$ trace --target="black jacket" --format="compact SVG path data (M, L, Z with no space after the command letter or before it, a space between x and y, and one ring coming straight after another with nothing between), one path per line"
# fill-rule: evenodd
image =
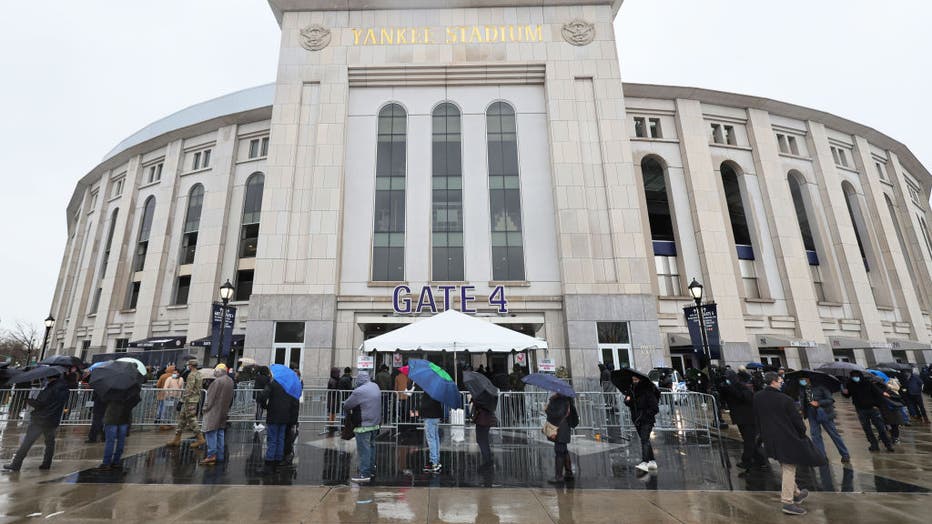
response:
M348 391L350 391L354 389L353 381L353 377L349 374L343 374L338 381L338 389Z
M841 393L846 397L850 397L854 405L857 409L865 410L875 408L880 408L883 403L883 397L881 389L875 384L871 378L863 376L859 382L855 382L849 379Z
M753 406L754 392L752 383L737 382L733 379L731 384L727 384L720 388L720 393L729 409L731 418L733 423L738 426L755 424Z
M254 398L258 399L258 395L264 390L271 380L268 376L260 374L255 377L254 384Z
M267 410L266 421L267 424L291 424L299 402L298 400L287 393L278 382L272 380L259 395L259 403Z
M780 391L769 386L755 395L753 408L758 427L768 456L781 463L808 466L821 466L827 464L824 455L816 449L806 434L806 428L792 398Z
M126 425L131 423L133 408L139 403L141 399L138 393L126 399L116 400L112 399L107 403L103 421L104 425Z
M571 441L572 431L579 423L579 419L575 404L571 398L560 395L554 395L549 400L545 410L547 421L557 426L558 430L555 442L564 443L568 443Z
M647 424L654 424L656 414L659 413L658 397L652 383L646 383L633 388L626 397L625 404L630 408L632 420L636 426Z
M31 415L32 423L41 427L50 428L59 427L63 411L70 395L67 382L61 379L57 379L48 384L38 395L35 399L27 399L26 401L34 410Z
M443 417L443 409L442 404L431 397L426 393L422 393L420 396L419 414L422 419L439 419Z

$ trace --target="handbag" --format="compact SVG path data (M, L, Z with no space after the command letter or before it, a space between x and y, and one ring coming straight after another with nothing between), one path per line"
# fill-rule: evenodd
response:
M551 441L555 441L557 437L559 426L553 424L546 420L541 430L547 439ZM567 412L561 420L561 423L569 416L570 412L570 407L568 404Z
M351 410L344 418L340 434L342 440L352 440L355 436L355 428L361 426L361 407L356 407Z

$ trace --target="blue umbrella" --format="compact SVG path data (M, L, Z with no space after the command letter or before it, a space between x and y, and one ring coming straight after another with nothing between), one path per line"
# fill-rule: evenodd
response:
M409 359L407 369L407 375L413 382L417 384L433 399L453 409L462 408L462 397L456 385L447 372L430 362L422 359Z
M745 367L748 369L763 369L764 367L765 366L761 363L757 362L749 362Z
M527 384L536 386L559 394L568 397L576 397L576 393L570 384L552 375L539 373L533 373L521 378Z
M280 384L287 394L297 399L301 399L303 387L299 378L295 372L286 366L279 364L272 364L270 369L273 379Z
M873 369L868 369L867 371L872 374L882 379L885 384L889 381L889 376L885 373L881 371Z

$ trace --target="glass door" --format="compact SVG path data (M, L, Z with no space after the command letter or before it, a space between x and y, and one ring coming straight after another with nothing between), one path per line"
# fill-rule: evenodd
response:
M631 367L631 350L630 346L606 344L599 344L599 362L607 366L611 365L611 368L616 370L625 367Z

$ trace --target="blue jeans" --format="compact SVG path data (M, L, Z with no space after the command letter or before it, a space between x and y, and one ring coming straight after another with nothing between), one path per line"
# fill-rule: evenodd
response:
M206 432L205 436L207 444L207 456L214 456L218 462L224 462L225 436L225 429L221 429Z
M267 433L267 448L265 460L270 461L281 461L284 456L284 441L286 424L268 424L266 429Z
M125 423L120 425L105 425L104 430L106 441L104 450L103 465L116 465L120 463L129 426Z
M424 430L429 450L429 459L432 464L435 465L439 464L439 447L440 443L439 438L439 425L440 419L434 418L424 418Z
M366 432L356 433L355 437L357 445L357 451L359 455L359 474L363 477L370 477L373 475L375 463L375 439L378 433L378 429Z
M825 455L827 456L822 436L822 431L823 427L834 443L840 455L844 458L850 456L849 452L835 425L834 420L827 416L824 410L819 409L810 409L808 413L808 419L810 430L811 439L814 445Z
M157 408L156 423L163 422L164 418L163 418L165 403L165 399L161 400L158 400Z

